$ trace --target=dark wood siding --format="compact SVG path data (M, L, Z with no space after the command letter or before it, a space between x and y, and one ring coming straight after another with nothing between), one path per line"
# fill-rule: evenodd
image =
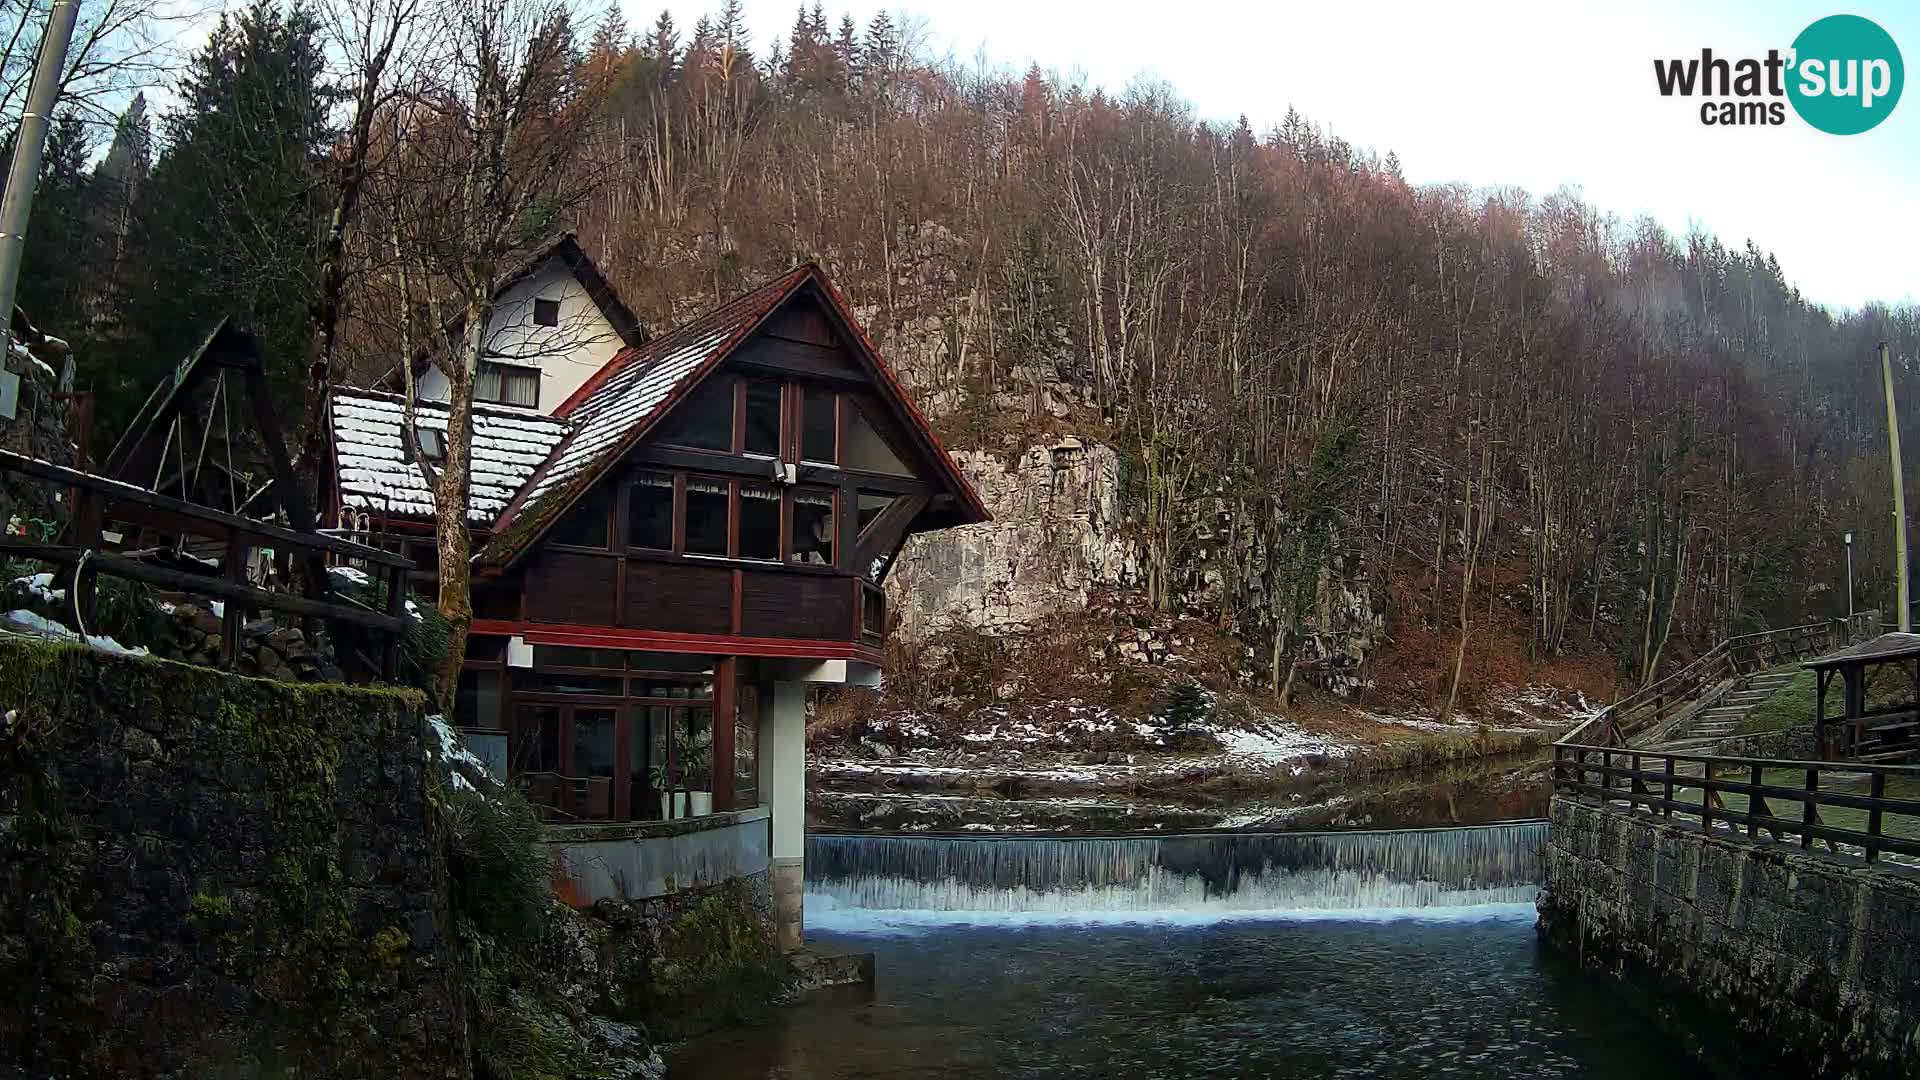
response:
M839 344L824 313L813 303L802 300L791 303L768 319L763 328L764 333L822 346L835 347Z
M849 640L852 635L851 582L845 577L746 570L743 575L741 634L752 637L787 637L838 640Z
M802 375L827 377L844 381L856 378L867 382L865 374L851 355L841 348L821 346L762 334L742 344L734 353L729 363L751 367L770 368Z
M615 615L616 561L608 557L546 551L537 554L525 577L527 615L531 621L588 625L611 625Z
M731 632L732 572L729 568L696 565L690 562L672 563L629 560L626 576L626 626L630 628L683 633L722 634Z

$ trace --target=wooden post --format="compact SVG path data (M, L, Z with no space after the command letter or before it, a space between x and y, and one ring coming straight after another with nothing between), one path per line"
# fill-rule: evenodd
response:
M1805 849L1810 849L1812 840L1811 827L1818 819L1815 800L1818 790L1818 767L1809 766L1806 770L1805 783L1806 798L1803 807L1801 846Z
M1748 794L1747 814L1748 818L1747 833L1749 840L1756 839L1759 829L1758 820L1764 811L1770 817L1769 807L1756 789ZM1750 767L1750 786L1757 789L1762 783L1762 770L1760 765L1755 764ZM1778 839L1777 830L1773 836Z
M1711 811L1713 794L1711 787L1713 776L1713 764L1711 760L1702 762L1701 811L1702 830L1710 834L1712 817Z
M1879 801L1885 798L1885 786L1886 772L1877 769L1871 775L1870 796L1875 802L1869 811L1867 832L1869 837L1865 849L1866 860L1871 863L1877 860L1879 848L1875 842L1881 837L1883 809Z
M1664 755L1664 788L1663 797L1666 804L1663 808L1664 815L1669 821L1672 816L1672 804L1674 797L1674 773L1675 759L1670 755Z
M231 599L224 602L220 661L223 668L233 670L237 664L244 610L242 604ZM228 533L222 577L228 584L244 584L244 564L249 548L244 535L237 529Z
M394 617L405 617L408 575L406 567L391 567L388 571L388 593L385 613ZM392 682L397 676L400 638L402 631L386 632L382 658L383 678Z

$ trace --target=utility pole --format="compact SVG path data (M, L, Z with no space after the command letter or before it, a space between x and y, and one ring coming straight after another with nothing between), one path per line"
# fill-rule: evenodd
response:
M1888 343L1883 340L1878 345L1887 409L1893 490L1893 509L1895 528L1898 619L1898 628L1901 633L1912 633L1908 551L1904 505L1903 472L1890 355Z
M42 41L17 135L4 198L0 198L0 325L9 328L0 332L9 335L26 233L52 111L61 86L65 57L77 16L77 0L54 0Z

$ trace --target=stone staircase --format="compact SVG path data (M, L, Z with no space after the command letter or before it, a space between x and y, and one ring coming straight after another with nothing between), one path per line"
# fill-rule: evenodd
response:
M1714 745L1735 734L1751 711L1792 680L1799 672L1798 664L1745 677L1678 728L1659 747L1666 750L1694 750Z

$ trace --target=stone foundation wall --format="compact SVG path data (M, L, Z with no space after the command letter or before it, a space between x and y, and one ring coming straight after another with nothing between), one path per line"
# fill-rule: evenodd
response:
M603 900L568 920L571 960L560 966L563 976L591 989L598 1007L617 1019L642 1023L658 1038L677 1039L725 1025L757 1020L782 996L789 972L773 942L772 894L767 872L633 902Z
M446 837L430 803L419 696L411 693L269 682L158 660L120 657L80 647L0 639L0 988L0 1075L182 1078L255 1076L448 1078L469 1076L467 1021L443 936L448 920Z
M1920 1077L1920 917L1920 875L1809 853L1795 847L1703 834L1697 826L1595 808L1558 795L1553 800L1545 882L1539 902L1541 936L1593 972L1620 976L1678 1034L1695 1039L1702 1015L1722 1023L1736 1035L1729 1045L1746 1048L1765 1075L1904 1080Z

